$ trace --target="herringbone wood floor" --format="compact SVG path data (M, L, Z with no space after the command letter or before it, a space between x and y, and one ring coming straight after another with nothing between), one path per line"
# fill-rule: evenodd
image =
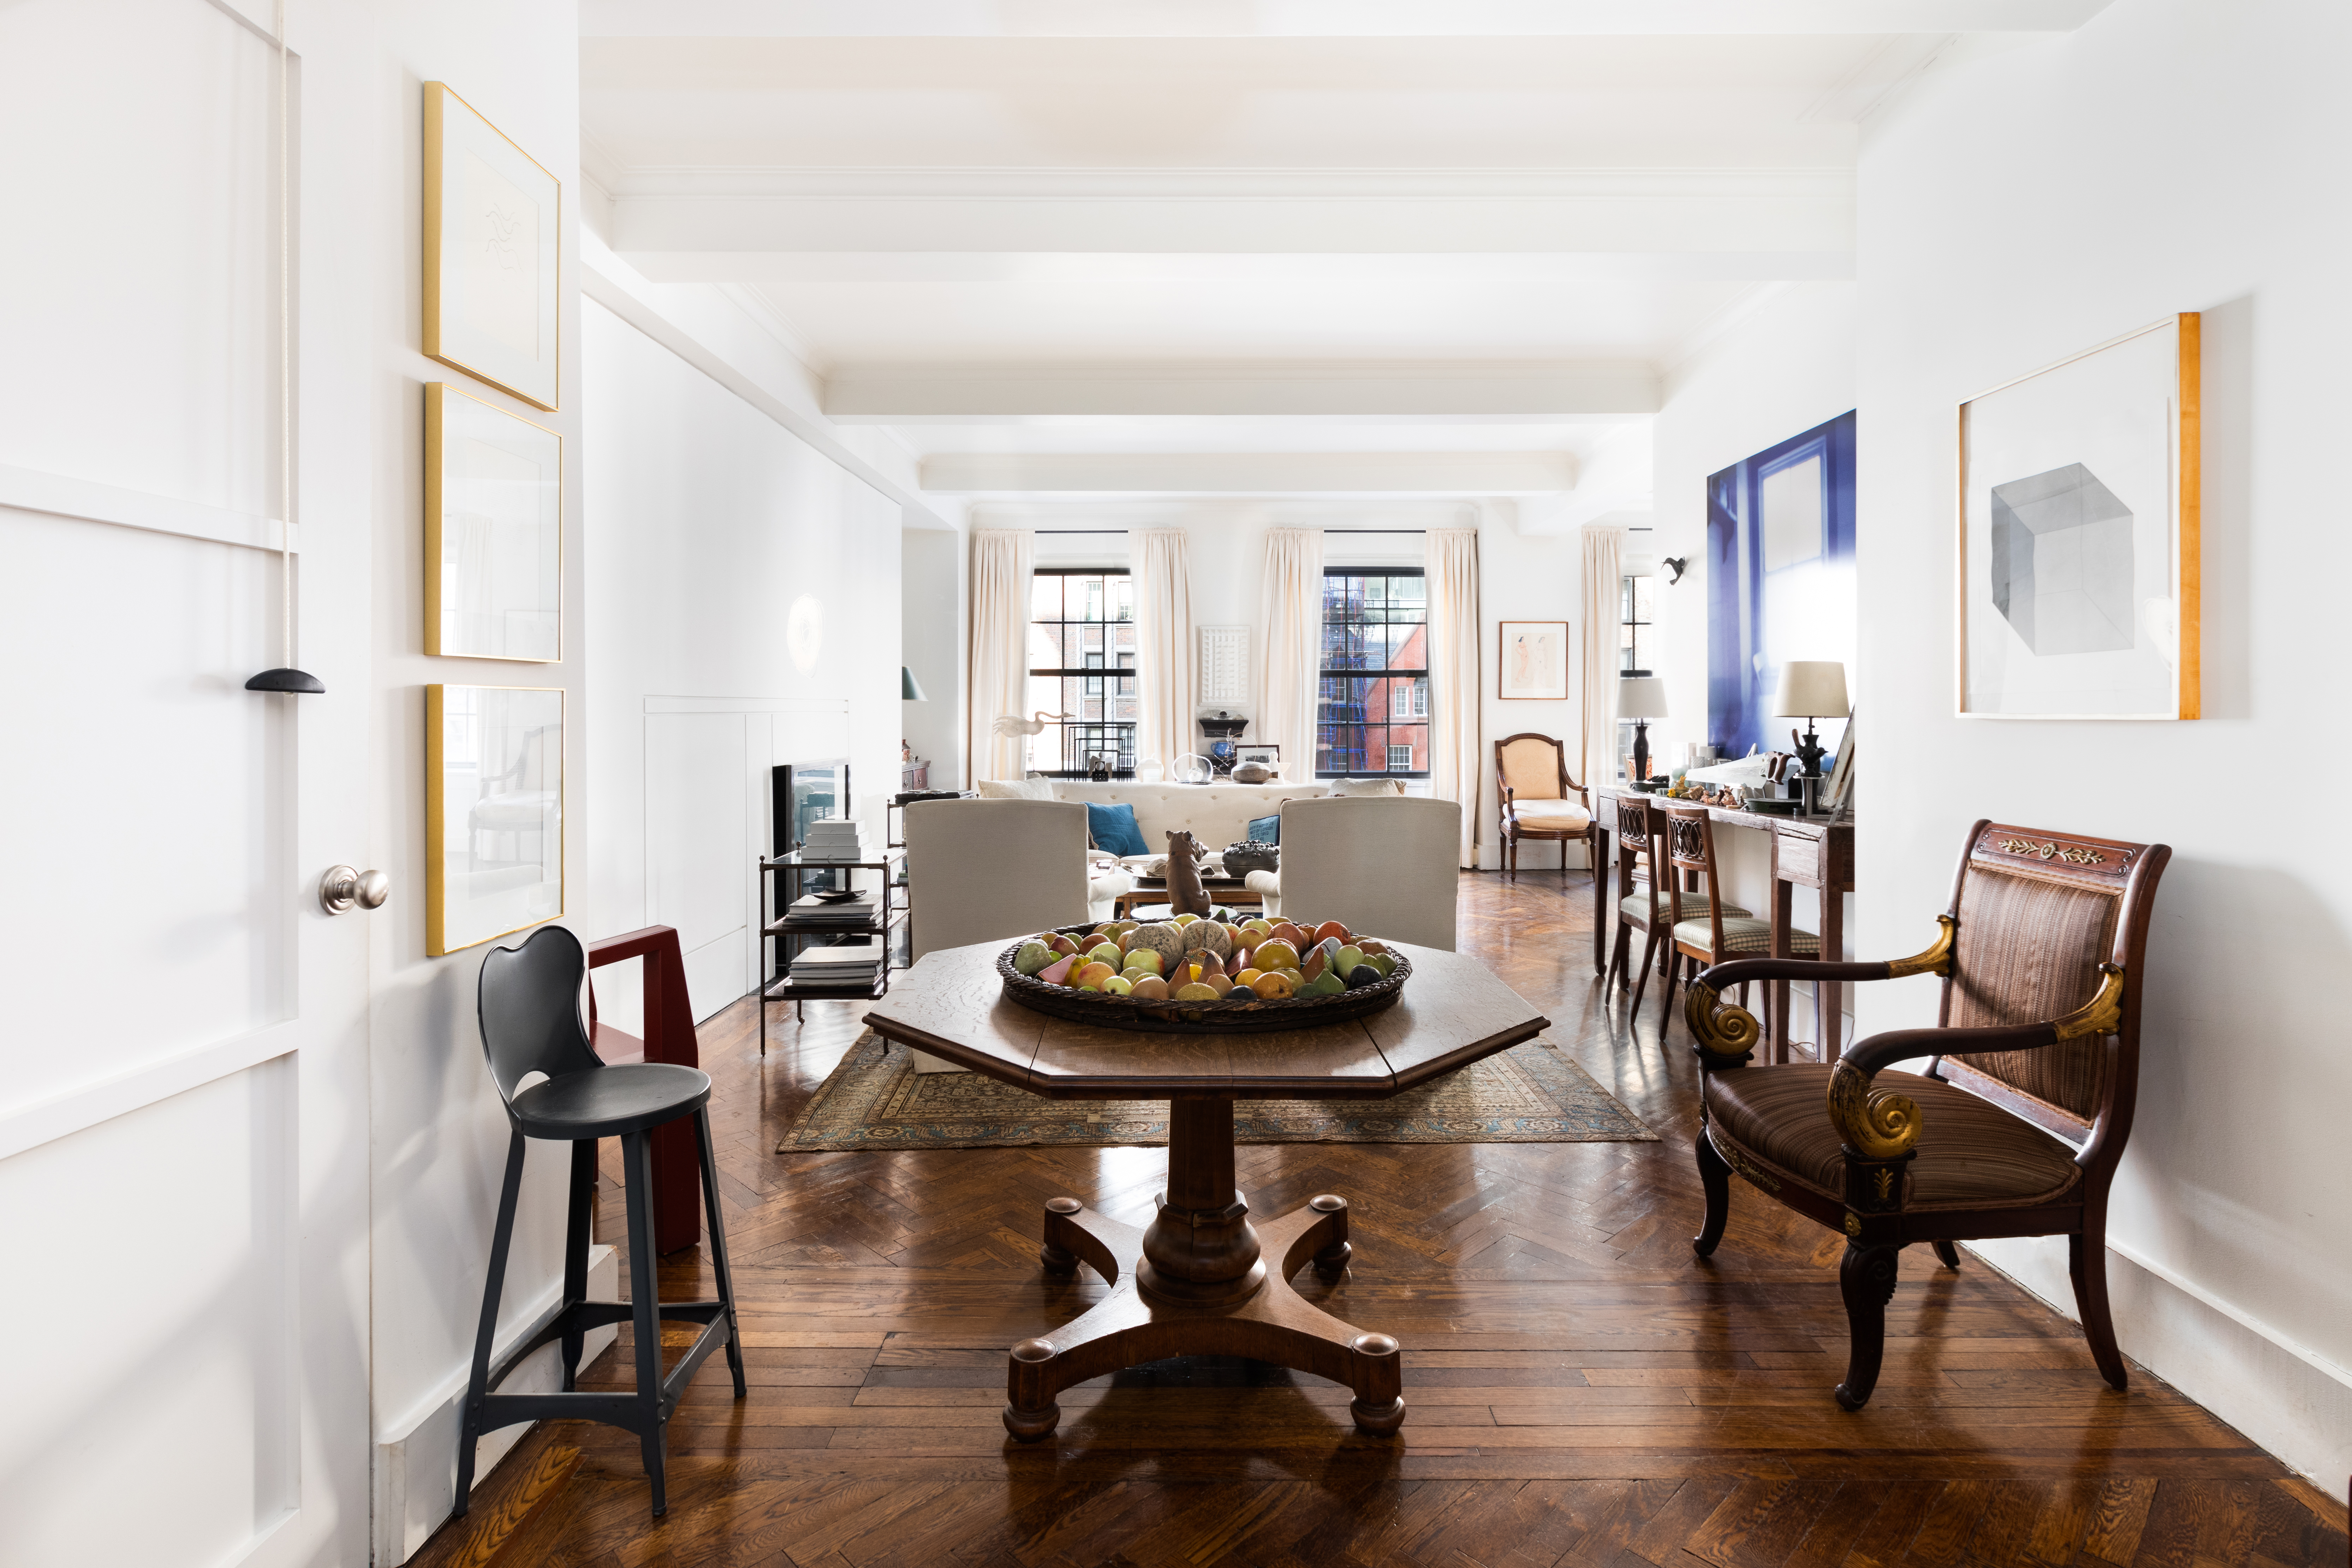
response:
M1140 1225L1163 1167L1160 1150L1013 1150L776 1156L780 1135L858 1031L850 1004L772 1008L763 1063L748 1000L701 1030L752 1389L739 1405L717 1358L704 1367L670 1429L670 1512L651 1520L635 1438L608 1427L551 1423L532 1433L482 1486L471 1517L439 1532L419 1563L1000 1568L1167 1563L1811 1568L1850 1565L2344 1563L2345 1510L2145 1372L2124 1394L2105 1388L2074 1327L1974 1261L1945 1273L1923 1249L1906 1254L1880 1390L1860 1415L1832 1405L1845 1336L1834 1271L1842 1240L1736 1184L1731 1231L1710 1264L1688 1250L1702 1205L1691 1158L1696 1078L1679 1019L1661 1041L1654 990L1635 1025L1591 983L1588 882L1464 877L1462 942L1554 1018L1553 1037L1662 1133L1657 1144L1244 1147L1240 1179L1259 1213L1283 1213L1326 1189L1351 1197L1357 1257L1330 1310L1403 1340L1409 1416L1397 1442L1357 1436L1340 1386L1248 1363L1166 1363L1069 1391L1057 1436L1027 1449L1000 1428L1006 1346L1073 1317L1102 1291L1092 1271L1057 1286L1035 1267L1039 1205L1061 1193ZM709 1295L708 1273L694 1252L664 1262L665 1295ZM629 1381L627 1330L593 1380ZM621 1235L617 1187L608 1184L599 1237Z

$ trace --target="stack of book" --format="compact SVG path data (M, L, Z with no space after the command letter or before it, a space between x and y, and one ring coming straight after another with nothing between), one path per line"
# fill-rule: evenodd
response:
M839 941L830 944L807 947L793 959L788 974L795 985L870 989L878 976L884 961L884 948L877 939L856 942Z
M789 908L788 916L795 925L858 930L870 929L877 908L875 894L860 891L854 899L830 900L812 894L796 900Z
M825 817L807 824L800 855L803 861L858 862L870 860L864 839L862 825L855 819Z

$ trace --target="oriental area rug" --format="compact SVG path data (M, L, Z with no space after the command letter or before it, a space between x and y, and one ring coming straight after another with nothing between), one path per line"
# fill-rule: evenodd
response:
M1166 1100L1052 1100L967 1071L917 1074L907 1048L864 1033L818 1089L803 1116L778 1147L778 1153L1036 1146L1156 1146L1167 1143L1169 1106ZM1240 1100L1234 1109L1237 1144L1335 1142L1431 1143L1652 1142L1657 1135L1568 1057L1539 1039L1521 1044L1397 1096L1381 1100Z

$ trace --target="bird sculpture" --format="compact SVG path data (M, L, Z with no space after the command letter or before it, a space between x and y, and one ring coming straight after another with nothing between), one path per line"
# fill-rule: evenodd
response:
M1068 721L1076 717L1066 713L1048 714L1042 710L1036 710L1032 718L1024 719L1016 715L1001 715L992 721L992 732L1001 737L1038 735L1048 721Z

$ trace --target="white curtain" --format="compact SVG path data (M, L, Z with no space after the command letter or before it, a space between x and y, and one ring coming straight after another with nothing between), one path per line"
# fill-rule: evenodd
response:
M1458 866L1477 867L1477 837L1482 820L1479 752L1483 689L1480 661L1479 560L1475 529L1429 530L1424 542L1432 720L1430 750L1432 796L1461 805Z
M1310 783L1315 777L1317 700L1320 664L1324 535L1318 530L1271 529L1266 537L1259 619L1264 639L1253 739L1279 746L1283 778L1291 783Z
M1621 603L1624 529L1588 525L1582 531L1584 634L1582 641L1582 771L1579 781L1589 787L1615 782L1617 767L1617 731L1616 694L1621 661Z
M1028 736L997 736L992 726L999 716L1028 717L1028 644L1034 536L1027 530L977 530L971 534L969 745L972 779L1020 780L1026 773Z
M1134 579L1139 712L1137 758L1153 758L1163 769L1171 766L1178 756L1198 749L1192 740L1197 690L1192 647L1188 534L1181 529L1154 529L1129 532L1130 565Z

